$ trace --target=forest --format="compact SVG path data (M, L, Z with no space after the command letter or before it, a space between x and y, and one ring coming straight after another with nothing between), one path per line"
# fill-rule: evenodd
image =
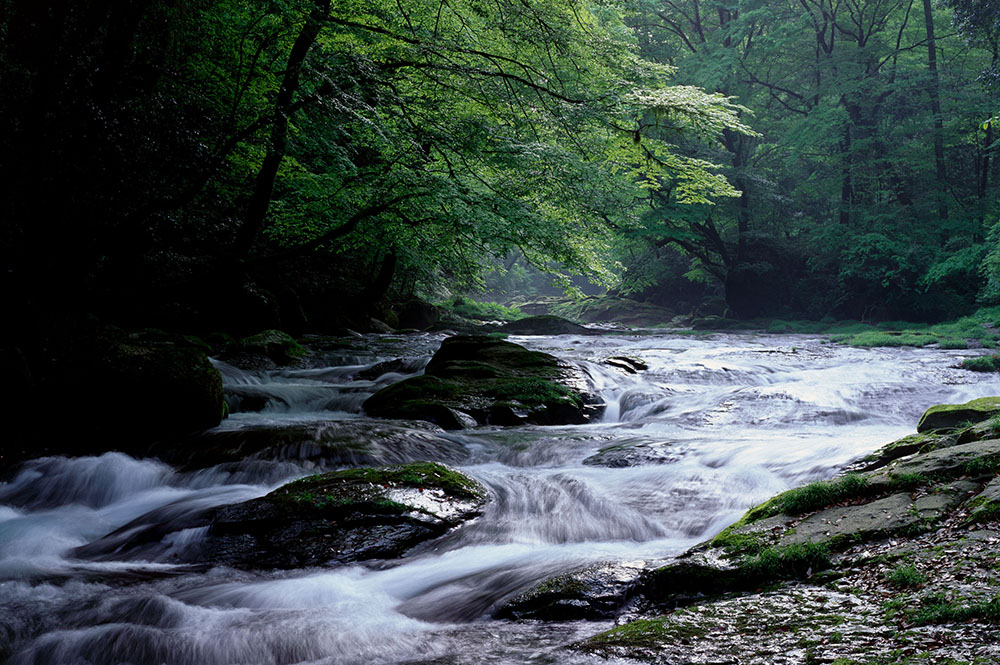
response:
M128 325L227 331L363 329L415 298L434 302L503 285L508 294L552 283L573 293L582 283L680 310L723 299L727 317L940 321L1000 302L996 102L1000 32L989 1L786 0L704 4L703 0L383 2L178 0L39 4L9 0L0 5L0 89L4 294L11 313L7 346L69 330L88 317Z
M0 229L4 430L0 438L0 665L605 665L609 663L776 665L988 665L1000 655L1000 0L0 0Z

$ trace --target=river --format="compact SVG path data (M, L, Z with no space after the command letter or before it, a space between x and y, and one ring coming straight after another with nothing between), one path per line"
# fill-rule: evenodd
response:
M113 453L93 457L32 459L0 486L0 658L12 663L252 664L489 663L607 663L563 647L609 626L605 623L520 623L493 619L490 614L506 599L549 575L598 562L666 559L717 533L752 505L794 485L829 477L854 459L912 431L923 410L933 404L1000 394L1000 377L955 369L959 359L977 352L910 348L861 350L835 345L815 336L680 335L662 331L639 335L512 337L514 341L581 365L609 406L602 421L582 426L487 428L446 434L415 427L408 448L374 447L377 462L421 454L448 461L489 488L492 499L480 518L398 560L326 569L257 573L176 563L177 555L196 544L208 527L172 528L207 507L248 500L317 469L293 455L278 461L253 460L184 472L160 462ZM370 337L353 348L323 351L327 367L250 374L219 362L234 407L254 396L263 411L232 414L219 431L363 419L359 405L377 388L419 371L443 337L439 333ZM640 357L650 368L633 375L601 363L613 354ZM360 380L358 374L394 357L405 359L389 373ZM118 533L142 532L141 544L122 537L114 546L96 546L103 536L128 525Z

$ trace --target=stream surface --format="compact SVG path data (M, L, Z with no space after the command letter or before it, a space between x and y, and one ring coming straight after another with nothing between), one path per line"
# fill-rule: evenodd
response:
M955 369L959 359L977 352L927 349L852 349L807 336L709 335L691 337L659 332L645 335L514 337L510 340L581 365L609 406L602 422L580 426L492 428L444 434L413 426L414 451L432 452L486 485L493 497L480 518L394 561L270 573L175 564L178 555L204 537L207 527L175 528L186 517L210 507L252 499L317 468L301 460L247 461L184 473L160 462L121 454L30 460L0 485L0 659L12 663L252 664L491 663L608 663L562 647L606 628L609 623L520 623L491 619L491 612L507 599L548 576L602 561L666 560L723 529L750 506L792 486L829 477L856 458L913 431L921 414L929 405L1000 394L1000 377ZM266 403L262 412L233 414L219 430L364 419L359 405L378 388L420 371L444 336L418 334L406 336L369 336L354 349L325 351L326 368L251 373L220 363L231 404ZM84 547L126 525L156 537L111 551ZM614 354L640 357L650 368L632 376L601 362ZM374 445L376 461L395 462L407 453ZM378 361L406 359L381 377L368 372Z

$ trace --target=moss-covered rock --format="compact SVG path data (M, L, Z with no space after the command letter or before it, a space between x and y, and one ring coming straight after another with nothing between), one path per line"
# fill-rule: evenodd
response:
M239 346L241 350L250 353L258 353L266 356L279 365L285 365L291 363L304 356L308 353L306 349L296 342L294 338L282 331L273 329L263 331L251 336L240 339Z
M200 559L243 568L290 568L400 556L415 545L439 535L478 515L487 498L486 490L477 482L458 472L436 463L419 462L410 464L372 468L357 468L311 476L290 483L261 498L221 508L215 511Z
M547 425L587 422L598 401L586 391L586 381L580 373L549 354L528 350L521 346L490 336L455 336L446 339L427 365L424 375L407 379L382 389L363 403L368 415L379 417L428 420L448 429L460 429L470 424L519 424L525 422Z
M509 334L524 335L555 335L566 334L589 335L598 332L558 316L550 315L537 315L524 318L506 323L500 327L501 331Z
M932 406L924 413L917 426L917 432L925 432L933 430L944 430L955 429L989 419L1000 414L1000 397L985 397L962 404L944 404Z

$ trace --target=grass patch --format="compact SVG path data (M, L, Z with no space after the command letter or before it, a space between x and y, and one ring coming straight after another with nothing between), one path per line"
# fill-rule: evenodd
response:
M876 331L868 331L855 334L846 334L834 335L831 339L836 342L852 346L865 348L878 347L902 347L906 346L921 347L940 341L940 337L934 333L913 331L890 331L886 332Z
M936 343L943 349L961 349L968 348L968 340L975 340L988 348L995 348L1000 337L1000 332L995 329L1000 323L1000 307L992 307L979 309L975 314L961 318L955 321L931 325L898 321L879 322L877 331L862 331L830 330L831 333L840 333L831 338L836 342L853 346L865 347L886 346L894 347L905 346L920 347Z
M778 547L767 547L744 557L738 565L741 574L750 581L770 582L788 579L805 579L813 573L830 567L829 548L823 543L806 543Z
M908 588L915 588L921 586L927 579L925 575L919 571L911 564L903 564L886 573L886 579L889 585L899 589Z
M847 474L837 479L813 483L787 491L752 509L742 518L741 523L746 524L779 514L798 515L817 510L851 499L866 495L868 487L868 479L858 474Z
M984 497L979 497L979 499L974 501L971 505L974 509L972 513L966 521L971 524L989 522L1000 520L1000 501L990 500Z
M891 486L896 489L909 489L928 485L934 482L933 479L924 474L918 473L892 473L889 477Z
M985 372L993 372L1000 371L1000 356L993 354L993 355L962 359L961 367L970 371Z
M980 620L992 623L1000 623L1000 595L989 600L973 602L967 604L957 600L951 600L941 595L932 595L922 599L920 608L907 613L907 617L912 623L919 625L957 623L973 620Z
M980 457L968 461L963 467L963 474L973 476L994 475L1000 466L1000 460L992 457Z
M758 553L767 546L762 534L753 532L745 533L733 533L733 527L728 527L711 540L711 546L724 549L728 558Z

